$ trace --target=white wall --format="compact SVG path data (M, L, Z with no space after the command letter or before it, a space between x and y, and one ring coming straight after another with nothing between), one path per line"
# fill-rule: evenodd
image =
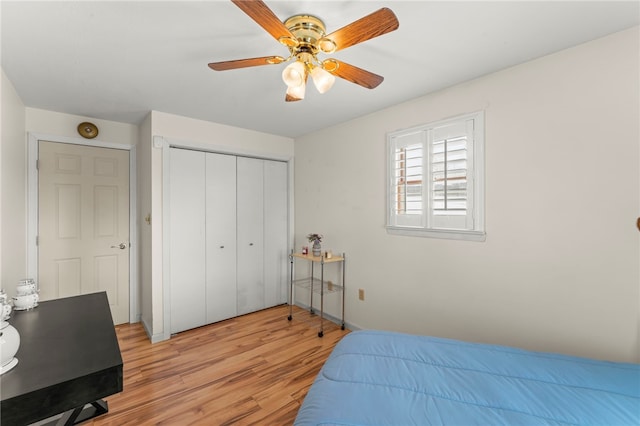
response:
M9 295L13 297L18 280L26 277L26 159L27 149L25 129L25 108L13 85L6 76L4 72L0 67L0 243L0 288L4 289Z
M288 159L293 156L293 143L292 139L185 117L160 112L151 111L151 124L150 139L160 137L165 141L187 146L241 154L260 155L271 158ZM140 242L150 248L150 271L147 271L151 277L151 289L143 288L143 294L151 291L151 329L147 329L153 342L169 337L169 329L166 323L163 287L163 218L162 214L163 204L163 150L159 148L151 148L150 160L151 192L151 231L147 237L152 240ZM144 141L145 146L152 141Z
M387 329L493 343L621 361L640 361L639 324L640 288L640 234L633 224L640 211L639 31L637 27L447 89L295 140L295 197L296 247L305 244L304 235L313 232L325 234L324 247L347 252L347 322L357 327ZM486 243L388 235L385 229L385 133L477 110L486 112ZM357 288L365 289L366 301L357 300Z
M84 116L68 114L45 110L27 107L26 110L26 128L28 132L32 132L47 135L83 139L77 132L77 127L81 122L88 121L93 123L99 128L99 133L95 140L132 146L136 145L138 137L138 126L130 124L98 119Z
M254 155L263 154L267 156L278 156L287 158L293 155L293 140L289 138L226 125L165 113L152 111L152 128L153 134L173 140L183 141L194 146L202 144L205 146L214 147L224 150L228 150L238 153L246 153Z

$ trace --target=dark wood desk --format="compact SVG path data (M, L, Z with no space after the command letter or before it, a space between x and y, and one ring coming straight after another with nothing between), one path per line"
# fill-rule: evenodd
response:
M19 331L21 342L17 353L18 365L0 377L0 422L1 426L26 425L64 412L58 424L73 424L108 411L107 403L102 398L123 391L123 363L106 294L102 292L42 302L33 310L13 312L9 322ZM92 405L83 411L83 407L88 404Z

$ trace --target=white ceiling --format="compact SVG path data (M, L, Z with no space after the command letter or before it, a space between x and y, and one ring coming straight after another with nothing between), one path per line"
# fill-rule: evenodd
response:
M230 1L102 1L39 2L2 0L1 7L1 65L26 106L128 123L140 123L150 109L294 138L440 89L640 24L640 1L497 1L265 1L280 19L306 12L322 18L329 33L384 6L393 9L401 25L398 30L336 53L332 56L385 77L384 83L372 91L340 79L329 92L321 96L310 86L305 101L284 103L285 86L280 77L284 64L217 72L206 67L209 62L273 55L287 56L288 51Z

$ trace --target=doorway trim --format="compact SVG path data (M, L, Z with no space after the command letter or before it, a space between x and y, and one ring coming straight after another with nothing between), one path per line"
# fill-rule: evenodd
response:
M129 240L130 244L129 261L129 323L139 322L141 317L138 296L138 265L137 226L136 222L137 210L136 146L97 140L91 140L55 135L28 132L27 174L27 275L38 281L38 249L37 245L38 229L38 171L37 167L38 153L38 142L41 140L60 143L125 150L130 152L129 161L130 178L129 183Z

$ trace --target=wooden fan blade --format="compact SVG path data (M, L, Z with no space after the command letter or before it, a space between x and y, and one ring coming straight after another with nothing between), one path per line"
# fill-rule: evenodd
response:
M279 40L284 37L289 39L296 40L295 36L293 35L283 23L262 0L231 0L232 2L262 27L277 40Z
M210 63L208 65L212 70L220 71L234 69L257 66L266 65L277 64L283 62L284 58L277 56L267 56L265 57L252 58L246 59L234 60Z
M332 74L349 81L369 89L372 89L378 86L384 79L383 77L373 73L357 67L335 59L329 59L324 62L332 62L338 66L334 69L326 69Z
M343 49L379 36L395 30L399 27L399 23L395 14L388 8L382 8L377 11L370 14L352 23L333 32L325 37L332 40L336 45L335 51Z

